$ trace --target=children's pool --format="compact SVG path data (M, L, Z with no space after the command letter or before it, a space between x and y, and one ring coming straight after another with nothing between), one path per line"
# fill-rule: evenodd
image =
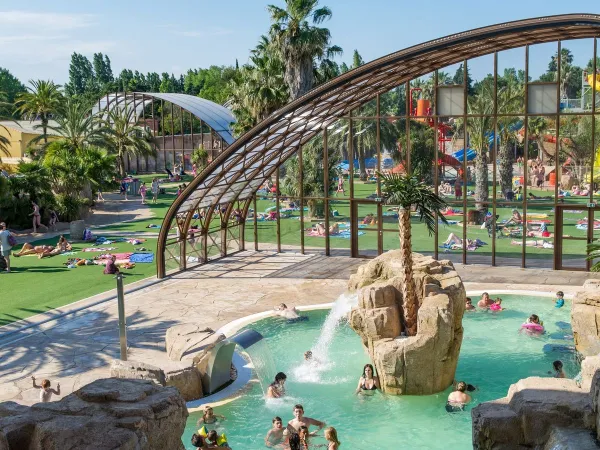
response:
M321 420L336 428L344 449L377 449L407 448L418 449L471 449L471 408L479 403L505 396L509 385L527 376L549 376L553 360L562 359L567 377L574 377L579 370L573 354L555 349L547 354L543 346L573 345L570 326L570 300L561 309L554 308L554 298L529 296L502 295L505 310L498 313L476 311L465 313L463 324L465 330L456 377L479 387L473 394L473 402L465 412L448 414L444 407L450 388L444 392L428 396L388 396L378 393L371 397L358 396L354 394L363 366L370 361L359 337L346 324L341 324L334 333L323 362L316 368L303 362L303 353L316 345L328 310L306 312L309 321L289 324L278 318L266 318L249 326L261 333L273 356L276 370L287 373L286 398L265 400L260 383L251 383L240 398L215 408L215 413L224 415L227 419L212 427L226 434L233 450L265 449L264 439L274 416L280 416L286 424L291 418L294 404L303 403L306 416ZM533 313L539 315L546 329L545 335L535 337L518 333L520 326ZM191 450L190 438L202 413L191 413L183 437L186 448ZM311 441L316 445L326 443L321 433Z

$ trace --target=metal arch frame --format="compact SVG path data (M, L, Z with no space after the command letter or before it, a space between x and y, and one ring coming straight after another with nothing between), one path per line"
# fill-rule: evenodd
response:
M123 92L119 93L108 94L100 98L97 104L92 112L101 114L105 111L116 108L127 106L128 101L133 100L136 117L149 104L155 99L170 103L191 114L207 125L213 131L229 145L233 144L234 140L231 130L231 124L236 121L231 112L226 108L211 101L198 97L186 94L176 93Z
M228 204L220 227L228 227L232 202L246 200L245 209L249 206L255 190L289 158L300 150L303 144L354 108L395 87L426 74L453 64L500 51L535 44L572 39L595 38L600 37L600 15L588 14L569 14L529 19L484 27L445 37L414 46L375 60L336 78L283 107L242 136L223 152L193 181L168 210L161 228L158 243L157 274L159 278L165 277L165 250L171 222L176 217L181 218L185 215L183 239L185 240L194 212L202 208L209 208L202 232L206 236L217 205ZM226 243L222 243L222 248L227 249ZM185 262L179 265L185 270ZM198 195L197 190L205 191Z

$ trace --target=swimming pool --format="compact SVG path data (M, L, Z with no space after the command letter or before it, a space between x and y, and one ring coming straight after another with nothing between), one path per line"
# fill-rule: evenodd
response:
M456 377L480 387L473 395L473 403L465 412L449 414L443 409L449 390L432 396L386 396L378 393L373 398L353 395L363 368L369 359L358 336L344 323L333 334L326 359L317 371L303 362L303 353L317 344L328 310L306 312L310 320L290 325L278 318L267 318L249 325L263 335L276 363L276 370L287 373L286 398L265 400L259 383L251 383L241 398L215 408L215 412L228 418L215 428L226 433L230 444L236 450L265 448L264 439L274 416L280 416L286 424L291 418L294 404L303 403L306 416L325 421L336 428L344 449L363 449L371 448L386 449L402 448L423 449L472 449L470 408L478 403L506 396L509 385L527 376L547 376L554 360L562 359L567 377L573 377L579 370L573 354L555 351L544 353L544 344L572 345L571 331L564 322L570 322L570 300L561 309L554 308L554 299L547 297L501 295L506 310L499 313L483 312L466 312L463 321L465 332ZM518 333L520 326L533 313L538 314L545 324L546 334L536 337ZM192 449L190 438L202 413L191 413L182 439L187 449ZM314 444L325 444L321 435L312 439Z

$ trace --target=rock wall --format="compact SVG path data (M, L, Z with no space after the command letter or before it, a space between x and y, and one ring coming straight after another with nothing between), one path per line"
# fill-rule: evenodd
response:
M575 294L573 301L571 315L571 319L576 349L582 358L600 353L600 280L587 280L584 284L583 289Z
M174 387L163 388L148 380L99 379L89 384L56 402L39 403L29 407L12 402L0 403L0 450L141 450L184 449L181 439L188 414L184 400Z
M587 357L582 363L582 377L581 384L577 384L575 380L537 377L525 378L510 386L507 397L493 401L483 403L472 409L473 448L477 450L498 450L539 448L548 449L576 449L599 448L594 438L599 430L600 356ZM560 442L568 442L570 446L565 446Z
M416 336L407 337L401 336L404 321L402 291L403 276L400 267L400 250L388 252L360 267L355 275L350 278L348 288L352 291L358 290L359 305L350 314L350 325L360 336L372 359L384 391L391 394L427 395L442 391L453 383L463 335L462 319L465 305L466 293L461 280L450 261L437 261L419 254L413 254L414 276L420 308L418 314L418 332Z

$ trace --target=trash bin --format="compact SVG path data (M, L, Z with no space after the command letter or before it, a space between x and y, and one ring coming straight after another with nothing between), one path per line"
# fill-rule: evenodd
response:
M140 183L139 179L133 179L128 185L128 195L130 196L134 196L138 194Z

